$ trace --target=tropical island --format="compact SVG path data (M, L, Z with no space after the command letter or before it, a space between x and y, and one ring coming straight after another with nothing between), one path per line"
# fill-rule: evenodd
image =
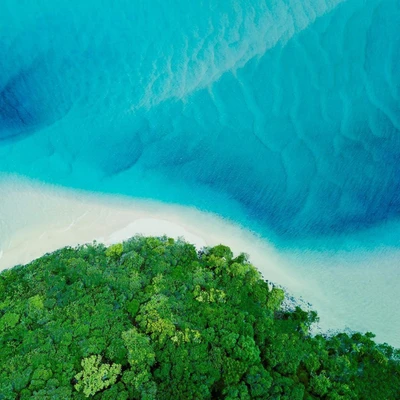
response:
M299 306L289 310L282 307L285 292L265 281L243 253L236 257L228 247L221 245L199 251L191 244L166 237L137 237L108 247L98 243L71 248L67 247L46 255L28 264L3 271L0 275L0 357L2 364L0 375L0 399L242 399L362 399L387 400L400 398L400 351L386 344L375 344L372 333L338 333L334 335L312 335L309 327L319 319L315 311L303 311Z

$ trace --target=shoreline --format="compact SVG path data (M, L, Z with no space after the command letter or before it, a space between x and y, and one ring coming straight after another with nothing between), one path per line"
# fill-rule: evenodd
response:
M45 184L14 176L0 178L0 271L18 264L24 264L62 247L88 243L95 241L108 245L125 240L135 235L180 237L200 249L206 246L214 246L222 243L230 247L235 255L243 252L249 254L251 263L259 270L264 279L286 289L292 297L300 300L300 304L312 304L311 309L317 311L320 318L319 327L324 332L351 330L364 332L371 331L377 335L376 341L400 347L400 318L395 319L398 307L396 295L400 290L399 252L367 255L364 261L354 262L352 254L339 254L336 258L329 254L320 254L280 251L255 234L234 223L216 215L185 206L166 204L151 200L138 200L117 196L89 193Z
M148 236L160 236L165 235L175 238L183 237L186 241L195 245L199 249L206 246L214 246L222 243L230 247L236 255L242 252L250 253L252 264L258 263L258 268L263 275L267 274L268 281L272 274L275 280L296 286L296 280L279 266L280 256L272 246L252 232L216 215L185 206L167 204L151 200L139 200L109 195L88 193L39 183L22 178L11 177L0 181L0 191L8 194L0 199L0 253L0 271L18 264L25 264L47 253L62 247L88 243L95 241L108 245L125 240L137 234Z

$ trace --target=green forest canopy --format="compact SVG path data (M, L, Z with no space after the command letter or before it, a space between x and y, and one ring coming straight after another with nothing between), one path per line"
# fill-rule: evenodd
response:
M18 266L0 273L0 399L155 399L366 399L381 400L400 399L400 352L385 344L375 344L372 334L340 333L330 337L309 335L309 327L317 319L316 312L305 312L298 307L291 313L280 308L285 295L281 289L270 287L243 254L235 258L229 248L223 245L197 252L193 245L167 238L135 237L125 242L108 247L98 244L62 249L36 260L25 266Z

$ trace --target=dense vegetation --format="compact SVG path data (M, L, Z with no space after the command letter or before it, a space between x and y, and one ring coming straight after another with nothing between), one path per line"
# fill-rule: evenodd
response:
M166 238L150 238L136 237L124 243L106 247L96 244L75 249L66 248L45 256L23 267L19 266L0 274L0 399L115 399L351 399L400 399L400 375L399 352L386 345L375 345L372 334L339 334L333 337L311 336L308 329L317 316L297 308L290 312L282 310L283 291L269 286L243 254L234 259L229 247L219 246L197 253L192 245Z

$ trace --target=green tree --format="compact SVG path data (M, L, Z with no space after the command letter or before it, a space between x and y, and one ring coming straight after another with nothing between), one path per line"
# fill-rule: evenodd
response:
M83 370L74 376L77 381L75 385L75 389L84 393L86 397L93 395L102 390L112 385L116 382L118 376L121 372L121 365L117 364L112 364L112 365L101 363L101 356L97 355L95 355L82 359L81 365Z
M317 319L316 312L307 312L298 307L289 311L281 307L285 296L284 290L269 285L251 264L245 253L235 257L228 247L221 245L198 252L195 247L181 240L174 241L166 237L152 238L137 236L125 242L108 247L98 244L61 249L32 262L0 273L0 360L5 360L0 371L0 400L17 399L80 399L91 396L95 399L117 400L140 399L174 400L199 399L251 399L310 400L320 398L328 400L351 399L391 400L400 399L400 352L385 344L375 344L372 333L340 333L330 336L310 335L310 327Z

